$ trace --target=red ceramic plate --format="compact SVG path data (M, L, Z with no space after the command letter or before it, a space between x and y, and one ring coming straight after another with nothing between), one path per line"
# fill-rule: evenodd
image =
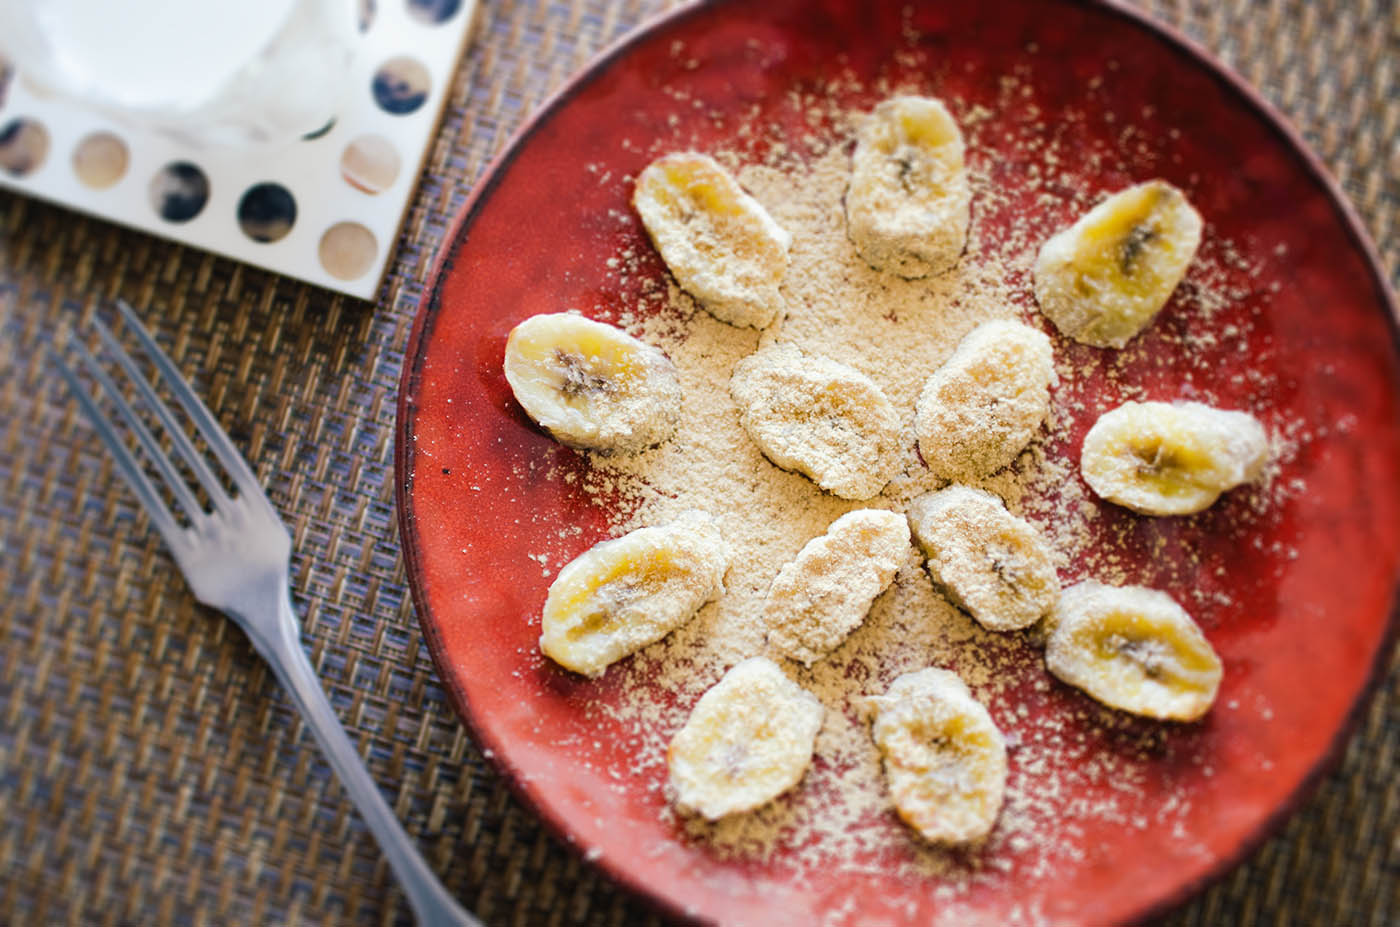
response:
M1295 804L1337 751L1390 648L1400 554L1400 385L1394 305L1356 218L1298 139L1241 83L1184 40L1111 5L1063 0L890 4L809 0L703 3L666 18L603 55L537 116L483 180L453 232L414 326L400 394L397 457L401 533L416 604L431 651L456 707L527 803L609 874L678 916L728 924L1134 922L1177 903L1242 857ZM1217 707L1196 726L1153 725L1083 712L1084 696L1056 683L1004 692L990 707L1013 742L1063 715L1064 759L1081 772L1052 792L1012 749L1012 784L1047 810L1033 839L938 857L932 865L895 822L874 822L884 842L832 860L807 846L736 856L689 835L666 810L663 765L632 726L600 709L621 698L619 673L590 683L559 670L538 654L539 612L556 567L609 534L613 512L568 478L589 464L538 431L515 405L501 370L506 332L526 316L574 307L606 320L641 303L640 285L666 275L629 210L630 178L655 154L685 146L762 158L775 138L789 144L836 130L822 120L809 121L794 99L823 94L852 109L871 106L892 87L944 97L969 126L970 164L1008 195L977 205L976 221L991 241L1024 227L1040 235L1070 220L1093 194L1159 175L1186 189L1209 223L1201 258L1221 299L1208 306L1189 286L1114 367L1098 351L1056 339L1057 353L1088 372L1060 386L1059 406L1072 421L1049 452L1075 459L1084 430L1133 383L1154 396L1211 396L1223 405L1253 409L1282 440L1281 466L1262 514L1251 514L1248 489L1193 519L1143 519L1100 504L1102 530L1120 535L1130 581L1170 585L1193 609L1227 666ZM643 255L644 271L619 283L606 262L631 248ZM1014 282L1023 316L1042 327L1024 275ZM819 757L803 788L817 788L828 771Z

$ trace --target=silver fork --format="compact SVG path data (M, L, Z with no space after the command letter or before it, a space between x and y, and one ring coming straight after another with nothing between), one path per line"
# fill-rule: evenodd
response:
M421 925L480 925L479 921L460 907L437 879L391 811L331 707L299 642L299 628L289 591L290 535L252 472L216 420L149 335L129 305L118 300L121 316L237 491L230 494L126 350L100 320L93 321L102 345L134 388L140 404L159 422L175 453L169 456L111 375L76 338L70 340L75 364L51 349L51 357L154 523L199 602L221 611L239 625L285 687L377 841ZM76 370L86 371L149 459L175 507L167 503L96 398L84 386ZM180 473L176 459L188 469L211 502L210 510L203 506Z

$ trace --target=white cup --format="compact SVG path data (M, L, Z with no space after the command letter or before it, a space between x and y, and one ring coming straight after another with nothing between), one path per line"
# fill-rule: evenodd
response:
M356 30L355 0L0 0L0 52L15 64L19 77L36 93L62 97L96 109L120 122L163 132L196 147L261 147L282 145L325 127L335 118L346 86Z

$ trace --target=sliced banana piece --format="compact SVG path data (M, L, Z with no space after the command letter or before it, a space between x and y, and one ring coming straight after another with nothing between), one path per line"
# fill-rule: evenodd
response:
M1216 696L1223 672L1221 660L1190 615L1166 593L1140 586L1113 587L1086 580L1064 590L1048 621L1046 664L1051 673L1110 707L1157 719L1194 721L1206 713Z
M1070 226L1047 240L1040 250L1034 270L1034 293L1042 311L1067 336L1091 346L1120 348L1150 324L1184 276L1201 242L1203 220L1181 191L1162 180L1153 180L1121 191L1105 199Z
M780 570L768 593L763 612L769 643L789 658L810 665L833 650L863 622L875 598L889 586L911 545L908 521L894 512L865 509L848 512L831 524L826 533L806 543L797 556Z
M518 402L533 419L559 441L573 447L608 452L634 452L661 443L673 434L680 414L682 392L675 366L661 351L612 326L573 313L539 314L523 321L510 332L505 349L504 374Z
M987 492L963 486L953 486L913 499L907 513L913 536L926 556L929 573L954 604L967 611L981 626L998 632L1026 628L1042 617L1058 599L1060 588L1051 549L1034 526L1010 513L1000 498Z
M972 482L1009 465L1032 438L1050 411L1050 386L1057 382L1050 339L1045 334L1018 322L997 319L982 324L965 336L949 359L929 378L917 402L915 424L920 454L934 475L956 482Z
M637 178L632 202L660 255L679 284L715 317L734 326L764 328L775 320L783 304L778 290L787 270L791 235L777 224L759 202L743 191L737 181L710 156L692 152L667 155L651 163Z
M543 612L540 646L545 655L567 669L593 678L601 675L610 664L662 638L691 619L703 604L721 594L730 553L713 519L706 513L690 510L668 525L641 528L615 539L599 543L566 565L551 584Z
M773 344L745 358L736 365L730 381L730 393L739 408L741 424L758 447L777 466L806 475L825 490L846 499L867 499L877 494L900 469L900 419L892 404L873 381L853 368L824 357L809 355L789 344Z
M1222 492L1258 478L1269 458L1269 441L1263 426L1248 413L1219 409L1196 402L1128 402L1102 415L1084 438L1081 454L1081 473L1093 491L1105 499L1147 515L1180 515L1198 512L1210 506Z
M908 278L920 278L952 269L964 249L970 216L971 189L964 164L965 145L960 129L942 102L936 99L902 95L879 103L861 126L853 155L851 177L845 199L848 234L861 257L874 267Z
M964 844L981 840L992 831L1003 803L1008 769L1005 741L985 707L976 701L963 681L953 672L931 668L899 676L884 695L866 698L863 704L874 711L872 734L883 755L885 772L896 812L925 839L938 844Z
M824 719L824 708L816 698L787 677L773 660L755 656L736 665L698 700L688 720L672 740L668 753L670 779L678 808L712 820L760 807L799 783L812 758L816 738Z

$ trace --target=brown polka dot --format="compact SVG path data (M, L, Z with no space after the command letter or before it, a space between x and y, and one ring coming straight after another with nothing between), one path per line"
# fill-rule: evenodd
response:
M352 186L366 193L377 194L391 186L399 174L401 161L398 151L390 141L379 135L363 135L348 144L341 157L341 176Z
M425 103L431 84L431 74L421 62L409 57L397 57L386 62L375 72L371 87L373 97L381 109L393 115L405 115L416 111Z
M428 25L435 25L443 23L450 19L457 13L461 6L461 0L406 0L408 12L412 18Z
M377 254L378 246L373 233L363 225L353 222L341 222L328 229L320 240L318 252L322 266L330 274L340 280L352 280L360 277L369 270Z
M210 186L208 178L198 166L188 162L173 162L160 170L152 179L149 190L152 208L164 219L173 222L183 222L191 220L199 214L207 203L210 195Z
M73 167L76 175L85 186L97 190L107 189L115 184L126 174L129 164L129 152L125 143L117 136L108 132L96 132L85 137L73 151Z
M0 127L0 168L13 176L23 177L37 169L46 158L49 146L49 136L43 125L32 119L21 117L12 120Z
M295 222L297 209L294 197L284 186L274 183L260 183L249 188L240 199L237 209L237 219L240 227L249 238L260 243L268 243L280 240L290 232Z

